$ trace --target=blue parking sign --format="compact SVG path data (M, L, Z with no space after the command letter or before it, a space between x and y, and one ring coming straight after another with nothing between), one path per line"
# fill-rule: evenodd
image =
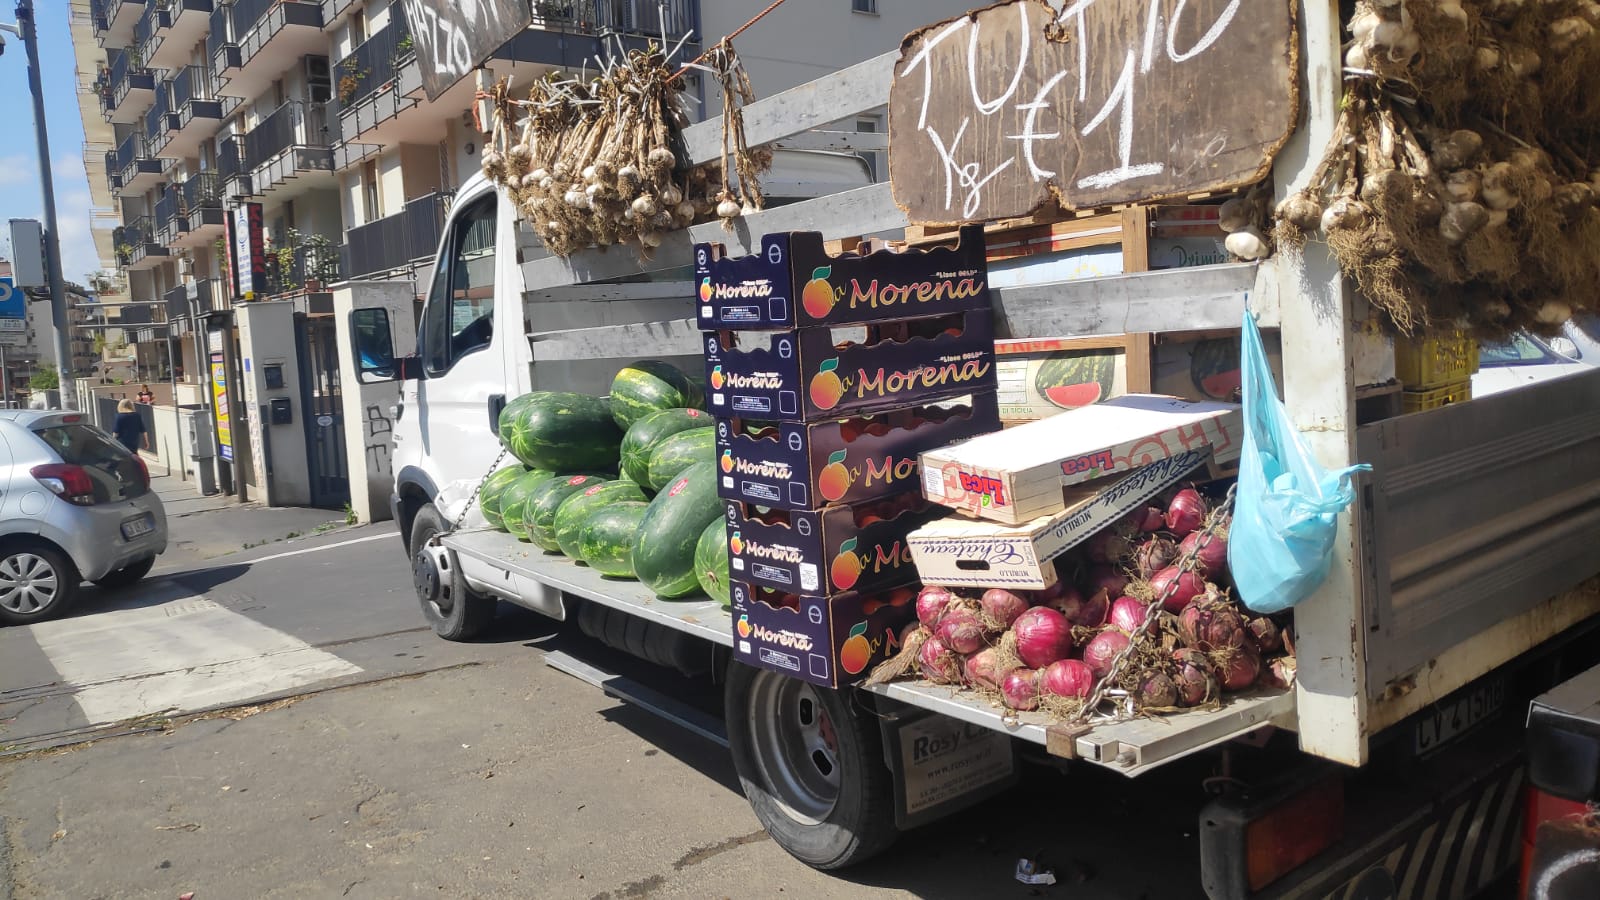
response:
M12 277L0 277L0 319L25 319L27 298L22 290L15 288Z

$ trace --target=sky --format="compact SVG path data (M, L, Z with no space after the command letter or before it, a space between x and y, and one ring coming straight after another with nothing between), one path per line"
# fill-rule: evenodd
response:
M84 283L87 275L100 269L91 234L91 202L82 158L84 135L77 105L75 68L69 28L67 0L35 0L45 101L64 274L69 281ZM4 54L0 56L0 121L7 123L7 140L0 143L0 253L10 258L9 229L3 222L12 218L44 219L34 122L27 75L26 55L20 40L7 33ZM0 3L0 21L14 22L13 2Z

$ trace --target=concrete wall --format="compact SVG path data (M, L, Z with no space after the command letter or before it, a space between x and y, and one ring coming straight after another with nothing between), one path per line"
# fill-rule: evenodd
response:
M249 438L256 485L266 485L265 500L271 506L310 505L310 484L299 373L295 350L294 302L287 301L243 303L234 309L240 336L245 401L249 411ZM266 407L274 398L289 398L294 420L288 425L270 425ZM283 388L268 390L264 374L270 365L282 366ZM270 442L271 478L268 474L267 443Z
M435 144L401 144L400 148L403 182L401 195L396 198L392 211L399 212L405 202L439 190L441 168L439 147Z
M391 333L398 355L407 355L416 345L414 314L416 286L410 281L389 282L349 282L334 288L333 299L340 354L340 374L352 510L360 523L389 519L388 499L392 489L394 474L391 462L392 432L391 406L397 401L398 389L394 382L366 385L358 382L355 360L343 349L350 347L349 313L354 309L379 308L388 310Z

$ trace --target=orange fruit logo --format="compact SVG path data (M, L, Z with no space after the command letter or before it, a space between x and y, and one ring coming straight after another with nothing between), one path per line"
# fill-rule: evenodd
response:
M730 550L732 554L737 555L741 554L744 546L740 532L734 532L731 536L729 542Z
M860 558L853 552L859 544L855 537L841 543L840 552L831 565L830 576L833 584L840 590L848 590L856 584L862 572L863 567Z
M731 473L734 467L734 462L732 457L731 450L725 450L721 458L721 467L724 473Z
M805 286L802 293L802 306L813 319L823 319L830 313L835 303L836 297L833 286L827 280L831 274L831 267L820 267L814 270L811 280Z
M738 632L741 638L748 638L752 632L752 628L749 623L747 615L741 615L737 625Z
M837 373L839 362L836 357L822 363L817 374L812 379L809 390L810 399L814 406L822 410L829 410L835 408L845 393L845 385Z
M709 302L713 296L713 292L711 283L711 279L707 276L703 281L700 287L699 294L702 302Z
M835 502L843 498L849 490L854 480L851 471L843 464L848 452L841 450L830 455L828 462L819 475L818 488L823 497L830 502Z
M873 652L872 645L865 635L869 624L864 620L852 627L849 632L849 636L840 648L840 667L852 676L863 672L871 661Z
M714 390L720 390L726 382L721 366L714 367L710 376L710 384Z

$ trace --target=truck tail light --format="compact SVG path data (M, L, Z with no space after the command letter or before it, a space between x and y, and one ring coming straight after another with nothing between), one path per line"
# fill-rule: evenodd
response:
M70 503L82 506L90 506L94 504L94 482L88 472L81 466L69 464L48 464L33 467L30 472L35 479L48 490Z
M1250 897L1279 881L1342 839L1345 825L1345 787L1343 774L1320 767L1301 768L1269 784L1216 799L1200 815L1202 877L1208 896Z

